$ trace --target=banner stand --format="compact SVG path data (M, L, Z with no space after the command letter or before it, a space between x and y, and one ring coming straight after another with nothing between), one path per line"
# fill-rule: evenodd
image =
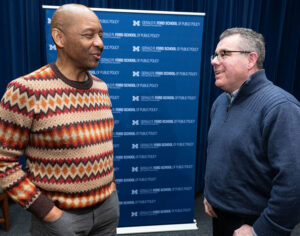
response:
M191 230L198 230L194 216L194 193L198 114L200 85L203 26L205 13L191 12L176 12L114 9L92 8L99 19L103 28L103 36L104 50L97 68L88 72L106 82L109 92L114 120L113 140L115 181L117 186L119 199L120 215L118 234L123 234ZM51 20L55 10L58 6L43 6L45 13L45 31L47 64L56 60L56 48L51 35Z
M119 235L124 234L128 234L147 233L162 232L177 231L194 230L198 230L197 223L195 219L194 218L194 223L182 224L178 224L160 225L148 226L128 227L121 227L117 228L117 234Z

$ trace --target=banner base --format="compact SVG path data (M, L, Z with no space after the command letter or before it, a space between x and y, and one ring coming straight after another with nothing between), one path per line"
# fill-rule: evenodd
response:
M126 227L121 227L117 228L117 233L118 235L123 234L131 234L156 232L178 231L193 230L198 230L197 223L195 219L193 223L182 224L178 224L160 225L146 226Z

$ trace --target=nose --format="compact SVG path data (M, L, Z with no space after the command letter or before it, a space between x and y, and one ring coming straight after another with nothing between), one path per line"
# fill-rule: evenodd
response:
M100 48L101 50L102 51L104 47L103 41L98 35L95 37L94 44L95 46Z
M219 63L219 61L216 55L211 61L212 66L213 66Z

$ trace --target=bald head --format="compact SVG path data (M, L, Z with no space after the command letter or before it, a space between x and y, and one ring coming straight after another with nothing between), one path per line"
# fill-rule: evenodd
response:
M51 22L51 31L55 28L60 30L64 32L67 29L72 25L76 24L76 20L79 15L87 14L91 14L97 17L95 13L90 9L87 7L83 5L77 4L65 4L58 8L53 15Z
M95 13L87 7L79 4L67 4L58 8L53 15L51 23L51 35L57 50L57 58L56 62L60 67L61 70L68 70L70 73L78 70L85 73L89 69L97 67L100 56L104 46L102 39L103 35L103 30L99 19Z

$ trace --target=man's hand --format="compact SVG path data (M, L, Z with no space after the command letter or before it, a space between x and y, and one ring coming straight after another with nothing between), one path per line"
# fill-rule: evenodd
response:
M234 231L234 232L233 236L254 236L252 229L253 228L249 225L244 224L244 225L241 226L241 227Z
M213 208L210 204L206 199L205 197L203 202L205 209L205 213L210 216L216 218L217 218L217 215L213 209Z
M112 182L111 189L112 187L112 191L116 191L116 183L114 182Z
M53 222L57 220L57 219L61 217L62 213L62 210L58 208L55 205L50 211L44 218L43 220L47 222Z

